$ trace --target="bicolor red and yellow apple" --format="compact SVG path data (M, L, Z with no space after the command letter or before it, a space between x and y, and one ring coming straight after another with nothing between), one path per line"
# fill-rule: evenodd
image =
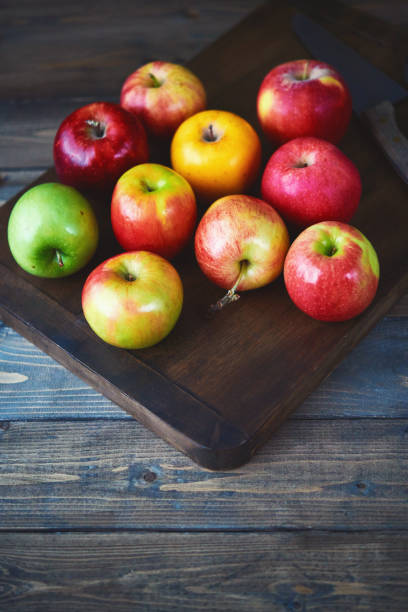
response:
M188 117L206 108L206 94L204 86L198 77L189 69L178 64L160 61L153 61L142 66L128 76L122 87L120 100L120 104L126 109L138 117L142 121L149 133L162 138L171 137L179 125Z
M261 146L259 138L252 126L243 118L231 112L220 110L208 110L194 115L182 123L174 135L171 145L171 162L174 169L187 179L200 199L207 201L212 201L226 195L248 192L257 177L261 161Z
M359 171L355 165L338 147L327 141L313 137L300 137L287 142L273 153L267 164L262 177L261 188L262 197L276 208L285 220L298 226L304 227L321 221L330 220L349 222L357 209L361 197L362 187Z
M370 305L376 293L379 280L379 262L375 249L367 238L356 228L348 224L332 221L327 221L310 226L297 237L290 247L284 265L284 281L290 297L298 308L313 318L323 321L342 321L350 319L360 314Z
M180 175L170 168L159 164L148 163L136 166L127 171L118 181L113 192L111 207L111 218L113 230L118 241L125 250L148 250L159 254L167 258L172 258L182 250L194 232L197 215L197 207L194 193L188 182Z
M147 139L144 127L138 119L116 104L105 102L96 102L75 110L63 120L56 134L53 148L55 168L60 181L81 190L104 193L111 192L118 178L127 170L133 166L147 161L149 154Z
M195 253L197 261L202 271L212 282L229 291L226 297L220 304L238 299L235 292L255 289L270 283L278 277L282 270L289 243L288 233L284 222L274 208L260 199L246 195L238 194L220 198L210 206L201 219L195 235Z
M84 316L92 330L108 344L127 349L139 349L152 346L165 338L175 326L181 312L183 300L183 288L181 280L175 268L167 260L156 254L145 251L138 251L120 254L107 260L94 269L88 277L82 290L82 305Z
M258 119L264 132L274 143L281 144L300 136L313 136L337 143L343 136L349 123L352 111L351 96L347 85L340 73L327 63L314 60L301 59L280 64L271 70L265 77L258 91L257 102Z

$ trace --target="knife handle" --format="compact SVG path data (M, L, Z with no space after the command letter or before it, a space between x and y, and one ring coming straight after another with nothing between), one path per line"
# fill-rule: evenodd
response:
M391 162L395 169L403 180L408 184L408 141L399 129L396 120L394 107L390 101L385 100L363 113L364 117L369 124L371 130L376 140Z

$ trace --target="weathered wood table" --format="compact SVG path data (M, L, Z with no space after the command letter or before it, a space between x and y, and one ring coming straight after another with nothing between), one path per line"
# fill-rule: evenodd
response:
M404 296L247 464L235 470L213 472L199 467L0 321L0 611L108 610L335 610L400 611L408 608L408 488L407 465L408 417L408 296ZM183 63L249 13L258 2L220 2L91 3L16 2L3 0L1 9L0 124L0 199L5 202L52 164L52 140L59 123L72 109L97 99L116 100L124 78L139 65L155 57ZM325 25L403 84L408 15L403 4L363 3L361 10L334 3L303 3ZM408 129L407 113L401 109L401 120Z

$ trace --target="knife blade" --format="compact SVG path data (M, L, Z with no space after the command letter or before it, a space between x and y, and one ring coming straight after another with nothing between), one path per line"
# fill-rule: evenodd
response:
M367 121L372 132L378 143L404 181L408 183L408 141L398 128L395 116L394 104L408 97L408 91L384 73L362 57L353 49L342 42L320 25L301 13L295 13L292 22L293 29L304 45L315 58L331 65L338 70L345 80L351 92L353 108L355 112Z

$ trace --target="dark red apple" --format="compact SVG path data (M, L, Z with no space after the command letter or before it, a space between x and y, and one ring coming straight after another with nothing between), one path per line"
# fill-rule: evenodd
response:
M119 177L127 170L133 166L147 161L149 153L145 130L139 119L118 105L106 102L95 102L76 110L65 118L58 129L54 142L54 161L57 174L61 182L85 191L111 191Z

